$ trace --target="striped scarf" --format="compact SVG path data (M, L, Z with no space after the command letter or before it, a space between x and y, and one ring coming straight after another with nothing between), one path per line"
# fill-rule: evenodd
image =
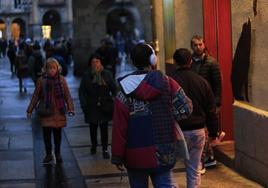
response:
M92 67L91 73L93 77L92 82L93 83L95 83L99 85L106 85L106 83L102 77L101 72L102 74L103 69L104 69L102 65L101 68L99 71L97 71L93 68Z
M44 81L44 90L43 90L45 106L47 109L52 103L53 94L55 97L55 101L56 107L60 112L64 114L66 111L65 103L65 99L63 90L60 79L60 75L57 75L53 77L47 76L49 75L44 75L43 79Z

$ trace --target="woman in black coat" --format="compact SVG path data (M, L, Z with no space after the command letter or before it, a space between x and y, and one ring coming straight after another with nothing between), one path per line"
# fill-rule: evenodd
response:
M103 153L103 158L109 159L110 155L107 149L108 145L108 121L112 119L113 103L113 98L116 94L116 85L111 73L103 68L102 63L102 58L98 54L94 54L90 57L89 64L89 68L84 74L81 81L79 89L79 98L81 107L85 116L85 122L89 123L90 129L91 143L92 145L91 150L91 154L95 154L97 146L97 130L100 125L101 132L101 138Z

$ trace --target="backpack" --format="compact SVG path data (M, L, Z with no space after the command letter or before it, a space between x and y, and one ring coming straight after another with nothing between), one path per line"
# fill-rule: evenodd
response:
M34 58L35 59L34 64L34 74L36 78L40 77L42 73L42 69L44 65L43 58L41 54L37 54L39 55L35 55Z

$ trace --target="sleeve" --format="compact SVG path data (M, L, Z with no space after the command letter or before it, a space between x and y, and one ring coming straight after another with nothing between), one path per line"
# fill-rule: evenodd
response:
M34 71L35 73L34 68L34 62L35 60L33 56L31 55L29 58L27 63L29 68L29 71L31 75L31 77L35 79L35 76Z
M80 105L85 115L89 110L88 107L87 103L88 105L87 96L87 90L86 86L87 80L86 82L87 78L85 74L84 75L81 80L79 88L79 97Z
M66 81L63 76L61 76L64 88L64 93L65 99L67 106L67 110L73 112L74 110L74 106L73 102L68 86Z
M186 95L183 89L179 86L177 82L171 78L169 78L170 88L171 88L172 98L173 114L178 121L184 119L188 118L191 114L193 110L193 107L191 99L188 97Z
M37 81L37 83L33 94L31 99L30 103L27 108L27 113L32 113L33 109L35 108L41 97L42 87L42 78L39 78Z
M212 87L216 102L216 104L217 106L221 106L221 100L222 84L222 77L219 65L219 64L215 62L211 64L211 75Z
M116 98L115 97L114 110L113 117L112 136L112 143L111 148L112 146L112 157L111 162L114 164L122 164L124 160L124 156L126 148L127 138L127 128L129 116L129 112L128 107L125 103L126 100L122 92L119 92Z
M216 112L216 107L214 95L212 91L210 86L207 83L206 86L206 91L207 96L205 97L206 101L206 106L205 104L206 112L206 125L209 133L209 137L216 137L219 127L219 118L217 113Z
M117 90L117 86L113 77L111 73L109 72L108 71L109 79L109 85L110 91L111 91L113 96L116 96Z

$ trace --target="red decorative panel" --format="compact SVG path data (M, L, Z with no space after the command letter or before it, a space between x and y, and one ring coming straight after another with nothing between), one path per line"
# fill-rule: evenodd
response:
M225 140L233 140L233 117L232 106L233 100L231 82L230 80L231 76L232 61L231 28L231 4L230 0L203 0L204 24L204 35L208 49L213 56L217 58L221 68L223 81L222 82L222 100L221 123L221 128L227 133Z

